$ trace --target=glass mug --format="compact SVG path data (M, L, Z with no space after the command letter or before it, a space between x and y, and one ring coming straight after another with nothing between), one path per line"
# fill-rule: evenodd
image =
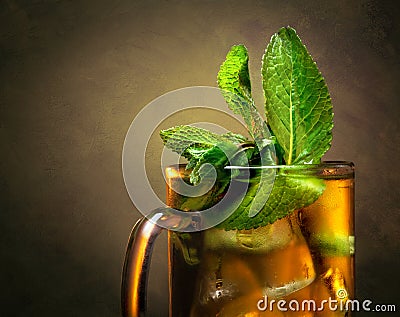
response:
M226 230L216 227L196 232L181 232L168 230L169 317L238 316L300 316L305 317L318 316L329 317L350 316L350 311L346 310L346 300L354 298L354 165L349 162L328 161L321 164L290 168L277 168L277 172L284 177L314 177L322 180L326 186L324 192L314 203L270 224L252 230ZM149 219L143 218L134 226L128 244L122 279L122 309L124 317L146 316L146 286L152 247L155 239L163 229L155 224L161 213L156 210ZM172 186L178 174L184 179L190 177L184 165L168 166L167 181L167 205L179 210L184 197L174 192Z

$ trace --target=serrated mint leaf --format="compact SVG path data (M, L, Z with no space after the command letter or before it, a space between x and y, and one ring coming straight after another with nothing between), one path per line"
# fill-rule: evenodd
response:
M218 84L229 107L233 112L242 116L247 126L249 133L254 140L259 150L263 155L260 162L264 165L275 165L274 157L271 153L271 142L269 129L257 110L251 95L251 88L248 64L248 55L247 48L243 45L237 45L232 47L228 53L224 62L221 66L218 75ZM253 217L259 212L266 201L270 192L274 175L272 171L263 170L261 174L257 189L257 193L253 198L252 203L249 205L248 212L249 217Z
M239 134L235 134L230 132L220 135L204 129L187 125L183 125L160 131L160 135L166 147L174 151L188 159L187 169L192 169L190 176L190 181L195 185L199 183L202 177L207 177L210 172L209 166L207 167L206 163L213 165L217 172L217 177L222 178L227 174L223 169L225 165L228 165L229 161L235 154L238 150L240 144L248 141L246 138Z
M266 124L258 112L251 96L251 89L249 72L248 67L248 57L247 48L243 45L237 45L232 47L228 53L224 62L221 66L218 75L218 85L229 107L234 113L242 116L246 124L249 133L255 141L262 140L269 140L270 136L270 133Z
M188 125L182 125L160 131L160 135L166 147L189 159L194 155L196 155L196 150L200 155L201 151L209 149L222 142L227 142L239 144L247 139L239 134L228 133L222 136L202 128Z
M248 101L252 101L251 92L251 86L248 65L248 55L247 48L243 45L235 45L229 51L224 62L221 66L218 75L218 84L221 89L228 91L240 96L244 99Z
M251 183L245 197L239 206L231 216L218 226L226 230L241 229L251 229L270 224L286 216L296 210L312 204L323 193L325 186L323 180L312 177L304 177L304 175L288 175L278 174L276 178L267 202L259 213L253 217L248 217L248 211L255 196L257 191L257 183Z
M270 127L284 153L284 160L286 164L319 163L322 156L330 147L332 136L331 132L333 125L332 120L333 116L330 96L324 80L312 58L293 28L287 27L281 29L277 34L273 35L263 57L262 75L264 92L266 101L266 113Z

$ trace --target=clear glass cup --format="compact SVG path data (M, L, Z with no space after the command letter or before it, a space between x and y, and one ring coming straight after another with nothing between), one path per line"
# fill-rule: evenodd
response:
M255 229L245 230L226 230L216 227L197 232L168 231L169 267L169 317L232 316L318 316L329 317L350 316L350 312L345 310L347 300L354 297L354 167L352 163L335 161L314 165L287 167L277 167L276 173L284 177L314 177L322 180L326 186L324 192L314 203L270 224ZM142 219L134 228L129 241L123 275L122 294L123 316L145 316L146 308L146 288L147 276L153 242L162 229L153 222L150 216L150 220ZM185 198L172 190L177 177L188 178L189 174L183 165L169 167L167 182L167 204L171 207L180 210ZM153 216L159 218L159 213L155 212ZM191 213L195 210L184 210Z

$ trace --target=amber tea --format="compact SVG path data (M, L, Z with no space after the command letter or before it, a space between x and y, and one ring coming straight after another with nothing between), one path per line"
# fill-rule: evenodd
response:
M169 232L170 290L170 315L174 317L179 316L314 316L349 316L344 304L354 294L353 265L354 247L353 199L353 167L350 163L327 162L320 165L294 171L286 170L285 177L315 177L323 180L326 186L322 195L311 205L295 212L271 224L250 230L228 230L213 228L201 232L189 233ZM172 190L174 180L172 176L167 187L167 200L171 207L178 209L183 198ZM280 300L292 301L292 307L283 307L286 311L270 304ZM337 309L332 311L328 304L329 297L333 302L337 300ZM187 173L182 166L176 169L176 173L181 175ZM271 306L266 307L265 298Z

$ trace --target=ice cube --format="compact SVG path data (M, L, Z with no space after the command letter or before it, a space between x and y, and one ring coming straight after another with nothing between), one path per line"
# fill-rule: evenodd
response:
M211 250L222 250L230 249L235 252L256 254L254 253L265 254L283 248L299 235L302 235L297 223L293 225L292 220L290 215L277 221L272 224L257 228L248 230L235 230L211 229L204 231L204 244L206 249Z
M207 267L205 276L209 276L213 272L219 272L225 284L237 288L240 295L253 290L246 286L254 284L262 289L264 293L275 298L283 297L311 284L316 275L310 251L297 223L290 215L268 226L251 230L227 231L215 229L208 230L204 233L205 237L203 257L207 260L200 264L202 268ZM214 286L214 280L210 282L204 281L203 289L209 289L209 285Z
M198 297L198 302L194 304L193 311L193 316L204 316L200 312L208 312L207 314L212 311L218 311L227 303L244 294L250 293L260 287L253 273L247 264L246 259L236 254L226 253L209 252L203 255L200 270L198 276Z

